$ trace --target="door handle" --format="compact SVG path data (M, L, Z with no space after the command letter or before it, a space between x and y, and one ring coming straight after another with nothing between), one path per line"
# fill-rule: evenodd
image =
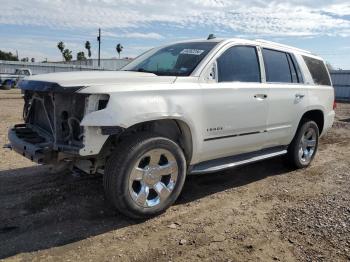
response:
M294 96L298 99L301 99L305 97L305 95L301 94L297 94Z
M268 97L267 94L258 94L254 95L255 100L256 99L261 99L259 100L266 99Z

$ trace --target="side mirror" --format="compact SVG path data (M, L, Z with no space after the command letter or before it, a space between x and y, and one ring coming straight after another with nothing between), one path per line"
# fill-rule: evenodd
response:
M218 80L217 73L218 71L217 66L217 62L215 61L210 67L209 69L207 78L208 82L217 82Z

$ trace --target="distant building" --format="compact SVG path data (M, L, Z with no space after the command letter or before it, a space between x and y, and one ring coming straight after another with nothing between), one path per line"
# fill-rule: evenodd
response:
M121 59L112 58L110 59L101 59L100 62L100 69L107 70L118 70L124 66L132 61L132 59L131 58L127 58ZM95 68L98 68L98 59L86 59L88 60L81 61L73 60L75 61L65 62L58 62L61 63L80 66L87 66Z
M42 74L58 72L82 71L95 70L118 70L128 63L132 61L132 59L117 59L101 59L101 65L102 66L98 67L98 59L90 59L83 61L59 62L33 62L11 61L6 61L0 60L0 73L5 73L9 74L15 72L16 69L21 68L26 68L31 70L33 74Z
M0 60L0 73L4 73L9 74L14 73L16 69L21 68L23 68L30 69L33 74L42 74L58 72L84 71L97 70L104 70L102 69L97 67L82 65L66 64L62 63L34 62L10 61L6 61Z
M350 70L332 70L330 72L333 84L335 91L335 95L337 100L345 100L350 101Z

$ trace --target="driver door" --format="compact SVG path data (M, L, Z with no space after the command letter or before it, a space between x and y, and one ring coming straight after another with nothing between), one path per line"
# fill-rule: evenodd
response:
M202 161L250 152L256 151L262 149L267 139L266 130L268 111L268 96L269 89L261 84L261 78L260 62L257 47L253 46L232 46L222 53L217 59L217 70L216 82L202 84L203 100L203 105L204 139L202 151Z

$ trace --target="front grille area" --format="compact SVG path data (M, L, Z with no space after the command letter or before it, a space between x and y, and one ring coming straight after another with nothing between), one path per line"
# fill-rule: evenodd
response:
M48 141L52 142L54 149L58 149L66 147L82 147L83 135L83 128L79 125L84 115L86 96L81 94L50 93L26 91L24 97L25 103L23 113L25 123L36 129L38 133L45 137Z

